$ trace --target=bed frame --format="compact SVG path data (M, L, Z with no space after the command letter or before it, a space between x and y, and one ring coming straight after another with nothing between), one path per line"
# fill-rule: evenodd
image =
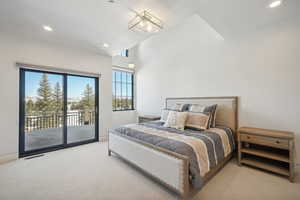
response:
M111 129L108 132L109 139L108 144L108 153L109 157L113 153L140 170L155 180L178 194L184 199L189 199L189 196L194 194L196 191L189 182L189 158L186 156L140 141L133 138L127 139L127 136L120 136ZM177 103L184 103L205 105L218 104L216 121L216 125L225 125L231 128L236 133L238 125L238 97L203 97L181 98L167 98L165 104L165 108L170 108ZM206 183L231 159L233 154L233 152L213 169L208 172L204 177L204 183Z

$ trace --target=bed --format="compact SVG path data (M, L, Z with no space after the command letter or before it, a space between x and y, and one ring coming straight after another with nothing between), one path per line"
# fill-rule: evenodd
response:
M130 124L109 130L108 154L113 153L136 167L140 170L178 194L184 199L188 199L193 192L198 191L231 159L235 148L235 134L238 126L237 105L238 107L237 97L194 97L192 98L167 98L165 104L165 108L171 108L176 104L191 104L206 105L217 104L216 119L216 126L203 131L189 129L181 130L169 128L163 126L164 122L158 121L136 124Z

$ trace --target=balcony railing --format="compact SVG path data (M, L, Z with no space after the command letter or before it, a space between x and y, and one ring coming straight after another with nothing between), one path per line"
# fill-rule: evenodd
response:
M51 128L56 128L63 127L64 122L62 113L51 113L53 114L41 115L26 115L25 118L25 131L28 132L35 130L39 130ZM67 120L67 126L76 126L91 125L95 124L95 111L72 111L67 113L66 122Z

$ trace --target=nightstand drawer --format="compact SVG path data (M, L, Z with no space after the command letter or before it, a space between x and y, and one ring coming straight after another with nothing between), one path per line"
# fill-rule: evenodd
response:
M254 135L241 133L240 138L241 141L257 144L262 145L264 145L277 148L284 149L289 149L289 141L284 139L271 138L271 137L258 136Z

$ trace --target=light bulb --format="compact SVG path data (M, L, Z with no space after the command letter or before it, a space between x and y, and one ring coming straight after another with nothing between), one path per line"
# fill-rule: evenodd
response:
M45 25L44 24L43 29L47 31L52 32L54 30L49 26Z
M144 27L144 21L141 21L140 24L141 27Z
M279 6L279 4L280 6L282 2L279 0L275 1L273 1L269 6L270 8L274 8Z
M152 30L152 25L150 24L148 24L147 29L148 32L151 32Z

